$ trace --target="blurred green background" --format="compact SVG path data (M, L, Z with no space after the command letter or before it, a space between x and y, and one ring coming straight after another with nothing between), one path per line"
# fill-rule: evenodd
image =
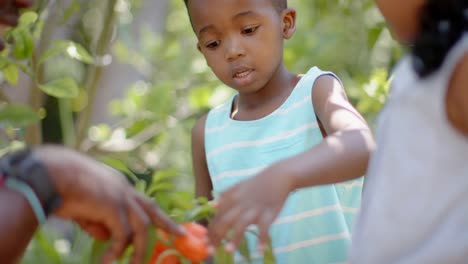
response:
M5 36L10 43L0 56L1 81L0 92L0 154L22 146L46 143L61 143L88 154L123 172L135 187L154 198L166 212L179 221L195 218L203 213L193 200L193 181L191 169L190 146L191 128L197 118L230 96L232 91L217 81L196 49L196 39L192 31L182 0L58 0L54 1L40 0L32 9L24 13L19 26L7 32ZM393 39L372 0L290 0L289 5L298 11L297 31L293 39L286 42L285 63L292 72L302 73L314 65L337 73L343 81L350 100L372 125L379 110L385 101L388 88L389 73L402 52ZM102 245L95 243L69 223L54 220L38 234L25 255L23 263L94 263Z

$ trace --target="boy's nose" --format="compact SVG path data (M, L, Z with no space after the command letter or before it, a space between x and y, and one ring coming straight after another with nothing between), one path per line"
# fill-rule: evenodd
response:
M227 48L225 56L226 60L234 60L238 58L242 57L245 55L245 51L241 44L237 41L232 39L227 47Z

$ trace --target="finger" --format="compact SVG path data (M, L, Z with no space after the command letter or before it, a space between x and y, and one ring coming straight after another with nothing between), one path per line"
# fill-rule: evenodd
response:
M109 240L111 235L109 231L104 225L87 221L81 220L76 220L75 222L86 232L91 236L96 239L98 240L105 241Z
M132 258L132 264L142 263L143 261L146 249L146 245L148 240L148 229L150 222L149 216L145 212L137 202L133 199L129 199L129 218L133 236L132 240L134 248L134 252Z
M234 197L236 196L236 186L235 186L221 193L220 198L216 202L216 208L217 210L210 224L209 229L209 237L212 243L216 246L220 244L225 235L228 230L230 223L226 223L225 220L230 222L233 220L227 220L233 218L229 215L234 215L234 217L242 212L241 208L240 210L239 204Z
M185 229L170 219L153 201L142 195L138 193L136 196L136 201L142 208L150 217L152 223L157 227L165 231L178 236L181 236L185 234Z
M103 263L109 264L113 261L118 258L122 255L129 244L131 240L131 231L127 217L126 212L126 208L121 205L120 208L109 213L109 215L106 219L107 223L107 226L111 232L113 241L111 246L106 253L103 258Z
M208 202L208 206L209 205L214 208L217 209L219 208L219 200L212 200Z
M211 204L216 210L215 219L217 215L218 216L224 215L233 208L233 206L238 204L234 198L235 196L234 187L222 193L218 199L211 202Z
M245 233L245 231L249 225L254 224L258 216L258 214L256 210L249 210L242 216L240 218L235 224L233 228L233 237L231 241L227 244L227 246L226 250L229 252L234 252L239 244L243 238Z
M264 250L269 241L269 231L270 227L274 221L275 220L275 216L276 215L269 211L261 215L260 220L258 225L259 231L259 249Z
M208 232L210 240L215 246L219 246L219 245L234 224L234 222L244 213L244 209L240 207L234 207L227 211L220 212L216 214L213 220L209 226Z

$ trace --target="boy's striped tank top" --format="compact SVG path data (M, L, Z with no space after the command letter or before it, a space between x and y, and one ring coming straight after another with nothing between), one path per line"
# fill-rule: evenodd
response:
M311 95L315 80L322 75L336 75L313 67L301 79L285 102L271 114L261 119L250 121L238 121L230 118L234 96L225 103L211 110L207 116L205 131L205 147L207 163L213 186L215 196L219 193L239 182L253 176L271 163L301 153L322 141L322 135L314 111ZM280 214L270 229L270 234L277 263L285 264L338 263L346 262L352 224L360 203L362 179L349 182L303 189L290 194ZM248 234L248 241L254 257L258 258L253 263L262 263L255 250L256 246L256 238ZM235 263L247 263L238 255ZM268 189L258 190L268 192Z

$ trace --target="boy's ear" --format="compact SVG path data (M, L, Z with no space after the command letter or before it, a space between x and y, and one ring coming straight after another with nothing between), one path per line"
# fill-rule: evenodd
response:
M296 12L294 9L288 8L284 10L283 10L282 14L283 26L283 36L285 39L289 39L292 37L296 30Z
M201 47L199 43L196 44L196 45L199 52L201 52Z

